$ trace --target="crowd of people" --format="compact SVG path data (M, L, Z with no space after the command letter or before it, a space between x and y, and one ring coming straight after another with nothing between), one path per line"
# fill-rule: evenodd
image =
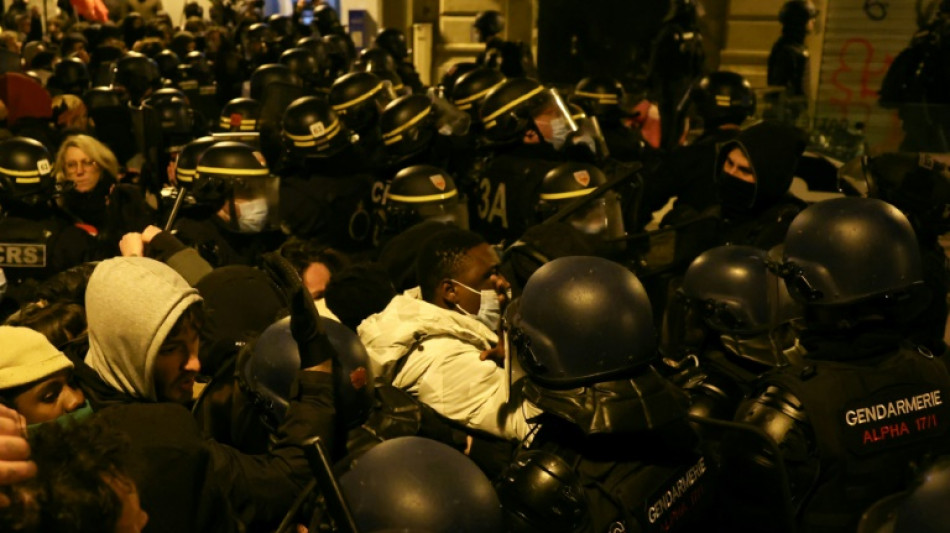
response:
M752 85L736 72L705 70L692 1L675 1L654 45L648 82L629 87L604 72L592 72L572 87L547 87L538 78L529 46L504 40L504 17L496 11L480 12L473 27L485 49L473 63L457 63L432 87L415 71L403 31L386 27L360 52L330 5L301 0L291 16L263 16L261 2L188 4L178 27L156 2L62 4L47 20L17 1L7 10L0 40L0 339L0 530L20 532L393 531L459 532L788 531L940 531L946 529L950 442L950 375L946 366L948 271L940 238L950 227L950 157L907 140L901 152L862 157L859 165L843 165L805 151L801 47L817 13L808 0L789 0L781 14L786 30L776 47L776 84L787 89L791 108L762 121ZM810 202L791 193L795 177L835 198ZM670 61L681 61L697 76L669 79ZM885 106L909 102L890 78ZM944 1L930 31L943 32L950 6Z

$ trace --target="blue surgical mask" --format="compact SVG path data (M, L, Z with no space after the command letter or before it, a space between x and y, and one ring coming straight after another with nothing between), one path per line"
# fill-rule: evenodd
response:
M480 295L480 305L477 314L472 314L456 303L456 307L460 312L475 319L484 324L494 331L498 329L500 325L501 315L501 309L498 295L495 290L491 289L479 291L472 288L456 280L452 279L451 281L472 292Z
M268 219L268 206L266 198L258 198L249 201L243 202L238 205L238 226L240 231L244 233L260 233L266 227Z
M71 412L63 414L52 421L28 425L27 428L28 433L31 433L44 424L52 423L54 422L64 426L70 425L74 423L79 423L88 418L93 414L93 411L90 403L87 399L83 406Z

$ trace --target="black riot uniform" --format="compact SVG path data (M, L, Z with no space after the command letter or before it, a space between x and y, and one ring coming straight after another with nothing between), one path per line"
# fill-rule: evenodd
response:
M900 52L888 69L881 86L879 103L886 108L897 108L905 134L901 147L902 151L948 152L950 148L950 101L945 90L950 83L950 10L950 3L942 2L935 20L915 35L909 47Z
M623 161L641 161L644 148L644 142L639 132L623 124L624 113L621 106L627 95L622 85L615 79L608 77L589 77L580 81L572 94L571 102L580 106L586 114L597 119L611 158Z
M470 129L471 117L444 99L434 95L411 94L394 99L382 111L379 122L384 151L387 156L388 175L406 167L417 164L427 164L443 168L454 174L468 170L475 156L467 135Z
M272 176L259 153L243 143L224 141L209 147L200 155L190 191L197 201L211 207L208 211L214 210L214 214L201 218L191 218L186 214L175 222L177 237L186 244L195 248L214 267L233 264L258 265L263 253L277 249L286 237L279 229L278 208L279 178Z
M732 418L741 400L750 393L759 376L769 370L789 363L796 353L792 348L795 339L787 327L788 321L801 316L801 310L788 293L782 280L768 270L768 252L751 246L732 245L713 248L698 256L686 271L677 293L677 302L666 309L662 338L664 361L681 371L674 381L689 392L691 397L690 414L727 420Z
M378 208L374 199L374 178L361 159L360 151L351 132L322 97L308 96L297 100L287 108L283 122L283 137L287 152L281 169L280 212L283 226L294 236L318 241L333 247L350 251L366 250L373 245L376 231L376 212ZM378 194L381 203L383 191L379 189Z
M685 127L685 104L689 90L701 76L704 68L705 54L703 47L696 4L691 0L675 0L670 3L670 10L652 44L648 74L651 85L658 99L661 125L661 148L671 149L678 144Z
M425 91L419 75L409 57L410 51L407 46L405 34L401 30L394 28L383 28L376 36L374 46L384 50L390 54L395 60L395 71L404 84L411 89L413 94L420 94Z
M796 517L803 531L853 531L862 511L879 498L906 488L911 465L926 455L945 451L948 410L945 399L950 382L946 367L925 348L906 341L904 329L926 303L927 292L922 280L920 252L911 225L898 209L877 199L841 198L814 203L792 222L780 262L772 267L783 277L790 293L805 309L799 340L805 352L802 363L785 366L765 376L753 394L738 410L736 419L757 426L778 444L779 456L749 447L741 440L724 449L724 463L733 464L746 472L741 484L728 487L741 507L732 516L742 531L773 530L775 503L761 501L759 483L776 469L785 468Z
M926 346L935 354L943 354L947 347L944 341L948 312L947 300L938 296L950 292L950 279L945 252L938 239L950 229L950 168L927 153L892 153L866 159L864 166L864 178L868 196L881 199L899 208L911 222L921 250L924 280L934 295L927 307L916 320L912 337L915 341Z
M817 11L811 0L789 0L783 6L779 14L779 20L782 25L782 34L773 46L768 59L767 81L769 86L780 87L784 90L777 99L773 99L773 105L782 102L781 95L785 97L784 108L777 110L784 121L795 123L800 115L807 110L807 93L809 85L810 55L804 39L809 32L809 23L817 17Z
M654 369L657 353L650 303L638 278L618 264L599 257L568 257L554 260L540 268L529 280L522 295L508 310L507 342L527 376L523 386L524 396L544 410L536 436L496 485L512 531L598 532L607 531L705 531L714 525L706 521L715 486L715 465L695 450L697 440L685 420L688 398Z
M95 244L87 232L75 226L72 220L56 207L52 199L55 188L50 155L44 146L33 139L14 137L0 143L0 250L0 265L7 279L8 288L4 301L21 304L32 301L30 280L41 280L90 259Z
M484 136L491 144L491 150L484 159L476 163L468 191L473 230L481 234L490 242L514 242L526 229L539 221L535 207L539 189L545 175L567 158L556 149L563 147L569 132L565 118L558 115L550 93L537 81L526 78L513 78L506 81L488 93L480 110ZM527 132L536 142L527 145L523 140ZM543 122L545 127L539 126L538 122Z
M485 43L485 50L477 56L476 64L499 70L507 77L532 77L536 75L536 70L529 46L521 42L506 41L500 35L504 30L504 18L500 12L489 10L478 14L473 24L473 28L478 37L478 42Z

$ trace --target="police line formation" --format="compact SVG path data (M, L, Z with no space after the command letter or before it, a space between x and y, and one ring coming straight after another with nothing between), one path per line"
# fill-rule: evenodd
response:
M810 2L791 0L782 8L783 35L770 62L770 80L786 76L786 92L770 103L774 120L756 121L756 92L736 72L702 72L692 3L676 1L661 33L697 72L663 78L670 52L659 38L654 51L661 79L641 92L605 75L591 75L572 87L549 88L536 80L529 48L501 39L503 20L497 12L481 12L474 25L486 49L475 63L458 63L435 87L422 86L400 30L384 29L360 55L331 7L300 2L292 17L261 17L261 4L213 4L208 19L197 4L186 5L184 29L176 29L155 2L129 3L119 23L96 22L98 2L76 7L87 21L58 15L37 35L38 16L16 3L4 20L22 54L2 49L6 139L0 142L0 266L3 277L0 361L0 522L2 531L428 531L770 531L945 531L950 530L946 346L947 270L939 237L947 231L950 179L944 124L933 121L928 69L937 69L950 3L944 2L885 78L881 104L898 108L908 134L901 152L861 157L847 165L805 152L807 135L792 124L802 115L802 41L816 14ZM789 191L794 177L838 197L809 204Z

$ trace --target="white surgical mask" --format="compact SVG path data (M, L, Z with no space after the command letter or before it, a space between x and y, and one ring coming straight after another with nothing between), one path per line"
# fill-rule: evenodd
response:
M552 137L549 141L555 149L560 150L566 142L567 138L571 131L566 119L559 117L551 120L550 125L552 129Z
M260 233L266 227L268 216L268 207L266 199L262 198L258 198L250 201L240 203L237 207L238 213L238 226L240 231L246 233Z
M492 289L478 291L456 280L450 280L470 291L480 295L480 305L477 314L472 314L456 303L456 308L462 313L475 319L482 323L495 332L500 326L501 314L501 308L497 293Z

